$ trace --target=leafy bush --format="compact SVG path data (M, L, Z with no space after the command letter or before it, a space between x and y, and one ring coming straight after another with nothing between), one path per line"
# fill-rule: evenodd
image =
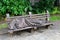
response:
M35 2L35 5L32 7L31 6L29 0L0 0L0 14L5 17L5 15L8 11L11 15L23 15L25 13L25 10L27 10L29 8L29 10L32 10L32 12L35 12L35 13L42 13L43 11L48 10L51 11L53 9L54 6L54 2L55 0L41 0L39 2ZM33 10L32 9L33 9Z
M49 13L53 14L60 14L60 9L58 7L54 7L52 12Z
M27 7L30 7L30 3L29 0L0 0L0 14L1 12L3 16L4 15L8 12L9 12L14 15L19 15L17 14L22 15L24 13L24 9Z
M35 3L34 8L38 13L41 13L45 11L45 10L49 10L51 12L53 9L55 0L40 0L40 1Z

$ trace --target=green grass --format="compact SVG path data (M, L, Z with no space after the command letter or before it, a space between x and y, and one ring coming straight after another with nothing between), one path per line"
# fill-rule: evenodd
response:
M60 20L60 16L51 16L50 19L50 21L56 21Z
M5 23L1 24L0 25L0 29L7 28L7 24Z
M60 16L51 16L50 19L50 21L55 21L60 20ZM6 23L2 23L4 24L0 24L0 29L5 28L7 28L8 27Z

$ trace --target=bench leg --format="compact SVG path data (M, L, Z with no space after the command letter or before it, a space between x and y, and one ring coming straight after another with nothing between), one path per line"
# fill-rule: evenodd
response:
M30 32L31 33L32 33L37 30L37 27L35 27L31 29Z
M32 28L27 31L30 33L34 32L34 29Z
M34 27L34 31L38 30L37 29L37 27Z
M48 29L48 27L51 25L46 25L45 28Z
M32 34L34 31L33 27L30 31L31 31Z
M13 31L10 31L8 34L11 36L13 36Z

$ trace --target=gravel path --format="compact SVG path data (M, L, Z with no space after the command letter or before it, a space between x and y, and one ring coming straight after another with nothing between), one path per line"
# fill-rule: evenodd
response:
M33 32L34 33L29 33L24 31L19 33L20 34L15 34L12 36L11 36L7 34L0 35L0 40L60 40L60 21L55 22L54 23L53 22L54 26L50 26L49 29L46 29L42 28L38 30Z

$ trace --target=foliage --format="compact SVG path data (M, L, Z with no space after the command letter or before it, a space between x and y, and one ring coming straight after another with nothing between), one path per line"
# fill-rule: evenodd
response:
M60 9L58 7L54 7L54 10L50 13L55 14L60 14Z
M35 5L32 7L29 1L30 0L0 0L0 15L4 16L5 18L5 14L8 12L10 12L11 15L23 15L25 13L25 9L26 11L29 7L29 11L30 10L33 12L37 13L41 13L45 11L46 10L52 11L54 6L54 1L56 0L40 0L39 2L35 2ZM33 10L32 11L32 9L33 9Z
M9 12L14 15L14 14L17 15L17 14L22 15L24 13L24 9L27 7L30 7L30 3L29 0L0 0L0 13L4 14L4 15L8 12Z
M53 9L55 0L40 0L40 1L35 3L34 7L36 7L34 9L39 13L40 13L46 10L52 11Z

